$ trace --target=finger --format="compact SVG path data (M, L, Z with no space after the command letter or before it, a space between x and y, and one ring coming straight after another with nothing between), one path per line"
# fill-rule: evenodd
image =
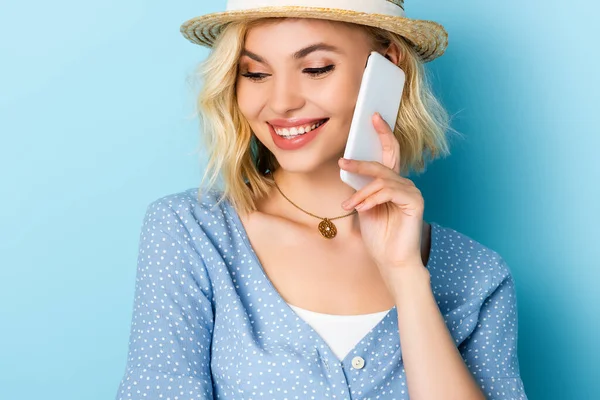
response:
M369 176L410 181L410 180L401 176L395 171L376 161L371 161L359 160L340 158L338 163L341 169L362 175Z
M352 209L356 205L360 203L369 196L385 187L389 185L394 185L395 182L381 178L376 178L365 186L353 194L346 201L342 203L342 207L346 209Z
M384 204L388 202L392 202L402 210L406 215L412 216L420 214L424 208L424 202L421 193L415 188L410 188L402 190L395 189L391 187L387 186L367 197L362 203L360 203L355 207L358 211L363 212L368 210L380 204Z
M395 136L392 129L382 117L379 113L375 113L373 117L373 123L376 130L378 132L382 147L382 164L399 174L400 172L400 147L399 142Z

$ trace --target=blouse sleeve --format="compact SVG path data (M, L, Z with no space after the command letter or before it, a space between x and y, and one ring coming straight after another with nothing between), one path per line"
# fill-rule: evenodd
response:
M157 200L148 206L140 234L133 311L126 368L117 392L117 400L126 399L214 399L210 366L210 350L213 327L212 290L203 260L193 247L191 236L177 213L169 205Z
M500 264L504 273L501 281L485 299L480 309L476 327L471 334L459 347L463 359L488 400L527 400L527 398L521 378L517 352L518 322L517 301L514 281L508 268L501 258Z

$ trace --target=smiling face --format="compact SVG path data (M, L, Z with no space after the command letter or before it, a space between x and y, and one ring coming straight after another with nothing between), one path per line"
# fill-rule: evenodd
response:
M302 172L314 171L324 164L337 165L337 159L343 154L367 57L372 49L365 32L349 24L311 19L285 19L252 27L247 34L243 53L240 59L236 90L238 106L258 139L274 154L281 167L287 171ZM283 136L300 135L291 140ZM324 120L328 121L319 127L315 126Z

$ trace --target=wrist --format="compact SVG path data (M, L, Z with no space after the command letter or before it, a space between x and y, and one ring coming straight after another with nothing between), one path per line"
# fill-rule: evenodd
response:
M419 292L425 290L431 291L431 276L429 271L424 266L420 265L420 266L401 268L390 272L387 280L392 294L397 304L403 303L407 300L409 301Z

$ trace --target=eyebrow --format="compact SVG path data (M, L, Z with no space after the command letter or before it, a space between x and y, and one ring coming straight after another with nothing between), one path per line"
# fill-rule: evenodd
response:
M305 57L311 53L317 51L327 51L334 52L340 54L344 53L338 48L332 45L320 42L306 47L296 52L291 57L296 60L301 59ZM260 63L268 64L262 57L243 48L241 55L243 56L247 56Z

